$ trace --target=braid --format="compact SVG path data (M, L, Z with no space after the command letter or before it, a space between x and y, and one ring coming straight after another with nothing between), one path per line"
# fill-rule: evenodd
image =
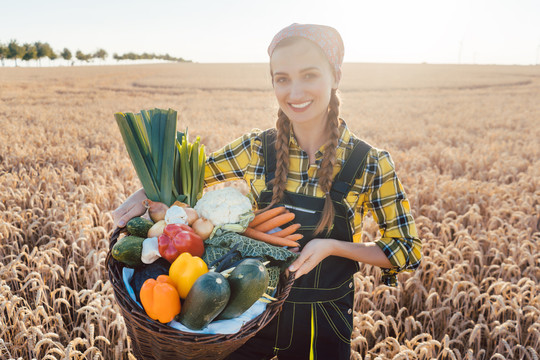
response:
M275 145L276 153L276 168L275 177L272 181L273 190L272 205L277 203L282 199L286 186L289 168L289 150L290 128L290 121L281 108L278 112L278 119L276 123L277 133Z
M282 199L286 186L289 167L289 150L290 128L290 121L283 111L279 108L276 124L277 133L275 145L276 153L276 170L274 179L270 181L273 188L273 193L271 203L266 207L258 210L257 213L265 211L275 205Z
M327 121L327 130L330 135L330 138L324 148L324 152L320 168L318 172L319 181L319 185L322 191L326 194L322 217L315 231L315 234L319 234L326 228L329 233L334 220L335 212L331 197L329 195L333 181L333 172L336 160L336 150L340 134L339 133L339 111L340 101L335 89L332 89Z

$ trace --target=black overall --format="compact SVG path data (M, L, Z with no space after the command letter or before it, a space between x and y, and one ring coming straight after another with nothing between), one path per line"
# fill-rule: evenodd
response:
M341 257L331 256L325 259L312 270L295 281L288 298L279 314L242 347L227 359L270 359L276 354L280 360L291 359L337 359L350 360L350 342L353 320L354 281L353 276L359 269L358 262ZM361 175L370 146L358 140L353 151L334 180L330 194L335 208L335 216L333 228L327 237L352 242L353 236L347 214L347 207L344 203L344 199L353 185L357 175ZM313 233L321 217L325 199L285 191L281 205L285 205L290 211L295 213L295 223L301 223L299 231L305 237L299 241L301 248L314 237ZM261 209L269 204L272 198L272 186L268 182L274 178L276 165L275 148L275 129L263 132L263 139L265 159L266 191L261 192L258 205ZM316 237L326 237L324 232Z

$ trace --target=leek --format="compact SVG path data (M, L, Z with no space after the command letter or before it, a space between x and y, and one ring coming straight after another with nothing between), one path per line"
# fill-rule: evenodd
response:
M173 110L152 109L154 110L141 110L139 114L127 113L116 113L115 117L128 153L148 198L153 201L158 201L170 206L175 200L179 200L193 207L202 195L206 158L203 146L198 135L194 143L189 143L187 128L184 133L176 131L177 121L177 112Z
M148 198L153 201L160 201L169 206L176 200L177 196L174 191L175 151L177 111L171 110L154 109L147 111L142 110L139 114L127 113L116 113L115 118L129 155Z
M202 194L204 183L204 177L206 162L206 157L204 151L204 146L200 142L200 136L197 137L194 143L189 143L186 135L184 135L181 141L177 141L177 148L180 153L181 163L179 171L181 175L182 192L187 198L185 202L193 208Z

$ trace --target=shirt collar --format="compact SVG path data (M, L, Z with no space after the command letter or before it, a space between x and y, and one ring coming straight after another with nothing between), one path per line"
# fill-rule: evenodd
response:
M339 124L338 129L340 136L338 142L337 149L343 148L347 148L352 149L353 145L350 132L346 123L343 119L339 119ZM291 125L290 133L289 146L297 148L297 149L301 149L299 146L292 127ZM321 158L324 150L324 145L320 147L316 154L316 159Z

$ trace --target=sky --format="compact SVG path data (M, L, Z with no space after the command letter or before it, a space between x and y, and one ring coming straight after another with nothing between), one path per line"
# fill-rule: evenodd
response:
M275 33L292 23L317 23L332 26L341 33L345 46L345 62L497 64L507 65L516 64L524 65L540 64L540 0L277 0L157 0L151 1L79 0L0 0L0 43L6 44L14 38L19 43L47 42L58 52L65 48L91 53L102 47L110 54L131 52L165 54L203 63L235 62L239 63L268 62L267 47Z

